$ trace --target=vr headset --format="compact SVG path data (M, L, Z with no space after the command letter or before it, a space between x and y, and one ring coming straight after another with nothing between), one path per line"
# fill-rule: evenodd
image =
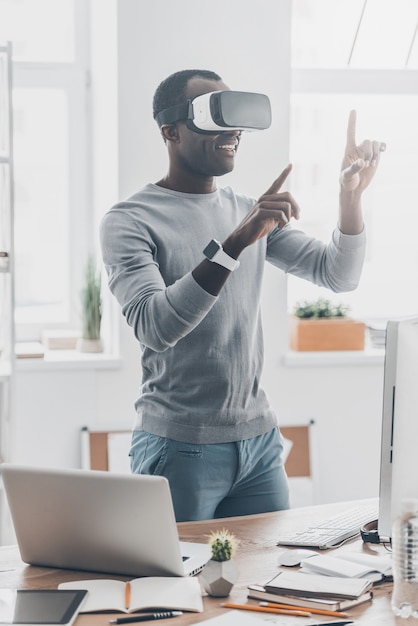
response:
M168 108L158 113L155 119L160 126L182 120L186 122L187 127L194 132L203 133L211 133L232 130L243 130L250 131L267 129L271 124L271 108L269 98L264 94L226 90L206 93L186 102Z

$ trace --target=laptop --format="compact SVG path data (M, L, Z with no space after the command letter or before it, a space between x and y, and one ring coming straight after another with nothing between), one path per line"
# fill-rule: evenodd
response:
M197 574L210 558L210 545L179 541L168 479L158 476L123 474L91 470L45 468L3 463L0 468L22 561L33 565L94 571L133 576L185 576Z

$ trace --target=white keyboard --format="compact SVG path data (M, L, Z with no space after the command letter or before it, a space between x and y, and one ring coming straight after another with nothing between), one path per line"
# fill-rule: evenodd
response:
M360 530L363 525L378 518L378 502L372 504L362 505L352 508L341 514L325 519L318 523L301 531L296 532L289 536L284 536L279 538L277 545L304 547L323 549L335 547L360 533Z

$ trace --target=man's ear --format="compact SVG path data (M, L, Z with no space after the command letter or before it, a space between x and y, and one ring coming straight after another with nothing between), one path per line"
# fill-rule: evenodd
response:
M165 141L177 142L179 139L178 130L176 125L174 124L166 124L161 127L161 133L164 140Z

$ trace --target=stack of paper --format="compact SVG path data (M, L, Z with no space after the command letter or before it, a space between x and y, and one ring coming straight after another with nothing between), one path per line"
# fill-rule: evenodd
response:
M273 579L262 585L258 584L252 584L248 586L248 597L259 601L296 606L307 609L317 609L331 611L344 611L367 601L373 599L372 586L382 581L392 580L392 562L390 556L380 556L346 552L334 551L331 556L316 553L302 561L299 569L290 571L286 569L278 573Z
M358 605L366 602L372 600L373 596L371 591L366 592L354 599L345 600L326 598L308 598L286 594L271 593L267 591L264 585L252 584L248 586L248 598L266 602L296 606L307 609L317 609L329 611L345 611Z
M341 600L355 600L371 589L373 583L370 580L361 578L347 578L312 574L308 576L300 572L288 572L282 571L271 580L264 585L266 591L270 593L275 593L281 595L290 595L295 597L312 598L327 598Z
M305 560L301 562L301 567L300 572L305 573L347 578L364 578L375 583L389 579L392 575L392 564L390 558L383 558L371 555L347 554L344 553L339 556L317 555Z

